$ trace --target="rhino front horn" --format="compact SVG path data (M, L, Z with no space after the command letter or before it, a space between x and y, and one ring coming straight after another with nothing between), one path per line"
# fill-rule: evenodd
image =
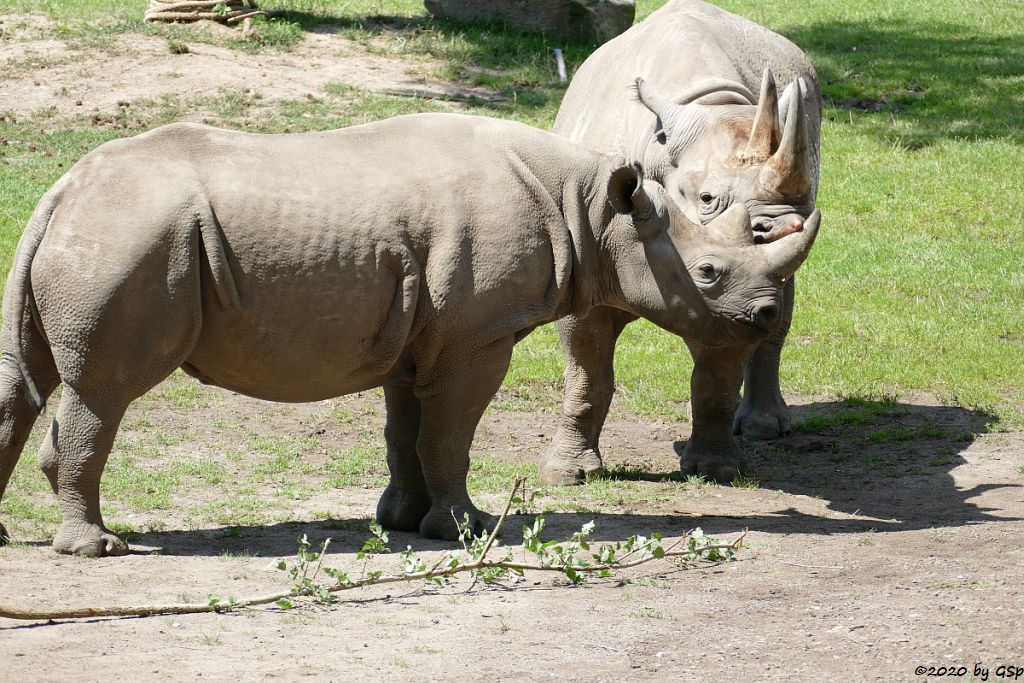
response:
M810 190L811 184L811 165L809 137L804 106L804 91L798 78L792 86L793 92L789 99L785 126L778 149L772 156L765 171L773 176L765 184L785 194L800 194Z
M776 278L785 279L791 277L804 261L815 241L820 224L820 211L815 209L803 226L802 230L782 238L765 246L757 247L764 250L770 271Z
M766 68L763 75L759 99L750 137L744 155L749 160L761 163L767 160L780 145L781 127L779 120L779 106L776 83L770 69Z

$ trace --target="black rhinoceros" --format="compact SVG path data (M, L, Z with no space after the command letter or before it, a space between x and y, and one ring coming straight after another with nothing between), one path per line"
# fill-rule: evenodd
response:
M127 552L126 544L104 526L99 505L99 481L118 426L128 405L179 367L203 382L272 401L305 403L383 385L387 409L386 439L391 480L376 510L381 525L451 539L458 533L453 518L467 513L477 533L491 523L467 495L468 453L478 420L504 377L514 344L537 326L571 312L582 318L594 306L608 306L642 317L706 347L756 342L777 328L783 281L802 263L815 238L818 221L768 247L736 246L734 237L751 231L746 208L736 207L709 224L718 238L690 223L657 183L643 180L640 168L521 124L460 115L423 114L322 133L262 136L181 123L103 145L79 161L41 200L20 241L4 295L0 384L0 495L5 487L39 409L61 381L65 387L39 459L57 495L63 519L53 543L57 551L94 556Z
M666 186L670 200L694 222L705 226L732 206L745 205L752 216L757 243L768 243L800 228L815 204L819 169L820 92L813 67L800 49L774 32L699 0L671 0L663 8L597 50L577 71L559 110L553 131L598 151L614 152L641 162L651 177ZM729 481L746 465L733 439L733 432L756 438L772 438L789 430L790 416L779 387L778 373L780 352L792 318L794 285L788 280L777 332L751 350L726 353L692 341L688 344L695 362L692 378L692 436L680 461L681 471ZM637 316L611 307L594 307L586 317L568 316L558 323L566 359L564 412L555 440L541 468L541 480L550 484L579 483L602 469L598 439L614 392L613 355L618 334ZM774 75L791 85L777 98ZM735 359L748 356L751 361L745 367ZM745 393L737 411L741 383Z

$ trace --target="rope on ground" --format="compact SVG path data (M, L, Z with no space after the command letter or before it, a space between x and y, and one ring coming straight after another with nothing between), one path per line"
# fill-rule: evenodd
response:
M266 16L273 13L258 9L255 2L250 0L150 0L150 5L144 16L146 22L187 22L203 20L211 20L231 24L258 16Z

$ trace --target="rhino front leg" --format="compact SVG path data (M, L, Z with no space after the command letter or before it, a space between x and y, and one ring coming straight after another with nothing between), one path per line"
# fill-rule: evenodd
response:
M789 432L791 427L791 414L780 389L779 374L781 353L792 319L794 306L795 280L791 277L785 286L780 329L759 345L746 366L743 389L743 397L736 412L733 428L734 433L753 439L773 439Z
M601 472L603 467L599 446L599 439L614 392L614 350L617 339L625 326L636 318L611 308L597 307L584 320L570 316L559 320L557 325L566 360L566 368L564 376L565 394L560 423L553 443L540 467L540 481L547 485L569 485L581 483Z
M735 443L731 428L732 420L738 400L744 365L755 347L711 348L692 346L694 368L691 381L692 434L680 459L680 469L683 475L699 475L720 482L729 482L748 467L744 454Z
M384 432L387 446L387 460L391 479L377 506L376 519L381 526L391 529L405 531L419 530L421 522L431 508L431 499L416 450L416 444L420 428L420 401L415 396L411 387L384 386L387 414L387 420Z
M478 510L469 498L466 482L469 468L469 450L480 418L499 387L507 371L514 343L513 337L506 337L466 357L450 358L439 364L434 374L443 378L439 391L421 399L421 419L417 448L424 478L432 500L431 508L420 524L421 534L426 538L459 539L458 525L467 514L469 527L475 535L482 535L493 529L495 518Z

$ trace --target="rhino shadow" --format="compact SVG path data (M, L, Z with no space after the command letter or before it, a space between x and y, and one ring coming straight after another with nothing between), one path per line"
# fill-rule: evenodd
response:
M963 454L979 435L986 433L996 417L986 411L959 407L907 404L889 400L848 399L793 406L794 433L773 442L743 441L758 488L823 499L829 509L867 519L833 519L807 514L788 506L770 514L701 518L703 528L719 533L747 528L772 533L859 533L870 530L881 532L964 525L995 521L1017 521L1021 518L1003 516L970 500L988 491L1022 485L997 483L958 488L951 470L967 462ZM659 478L679 475L626 471L621 478ZM676 453L682 453L686 441L675 442Z
M327 555L353 554L360 551L371 534L369 528L372 516L357 518L233 526L216 529L178 530L125 534L134 554L155 554L176 556L262 557L275 558L295 556L299 545L299 539L305 536L312 550L318 551L325 540L330 538ZM667 536L682 535L693 527L693 519L669 515L557 513L546 513L543 538L566 538L591 520L597 523L592 540L621 540L632 534L659 532ZM460 549L458 542L427 539L414 532L389 531L389 548L396 553L411 545L417 553ZM535 514L509 514L500 537L503 545L515 546L523 542L522 526L533 523ZM48 542L38 541L27 545L48 546Z
M1020 95L1019 75L1024 72L1024 43L1018 35L977 35L970 26L933 21L910 21L903 18L865 21L823 21L802 25L774 27L777 31L798 45L809 55L821 80L825 119L846 120L852 111L870 115L861 117L878 136L915 150L950 138L974 140L1000 139L1024 144L1024 129L1019 124L1018 108L1012 105ZM901 123L910 125L893 125L893 116Z

